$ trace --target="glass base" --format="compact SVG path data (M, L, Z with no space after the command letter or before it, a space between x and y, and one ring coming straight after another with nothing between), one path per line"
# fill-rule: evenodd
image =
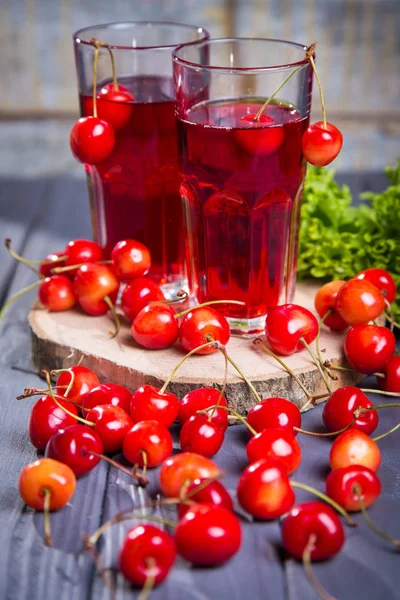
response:
M248 338L252 338L257 337L260 333L264 333L265 325L266 315L249 319L242 318L226 317L231 329L231 334L237 336Z
M160 286L162 291L164 295L167 300L171 300L176 299L177 295L179 291L183 290L188 293L188 283L186 279L179 279L172 282L166 283Z

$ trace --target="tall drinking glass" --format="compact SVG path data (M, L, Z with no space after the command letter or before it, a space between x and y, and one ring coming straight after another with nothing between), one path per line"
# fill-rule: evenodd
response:
M119 121L115 129L116 141L113 151L103 162L94 166L86 165L94 237L109 253L117 241L126 238L139 240L148 246L152 255L151 275L173 293L185 284L182 204L179 195L180 181L176 124L174 113L174 91L172 75L171 52L176 45L207 39L209 34L202 28L178 24L157 22L122 22L89 27L74 33L74 42L81 110L81 116L93 115L92 87L93 83L94 47L91 42L93 38L109 45L100 49L97 71L97 105L99 116L118 113ZM104 92L113 81L112 61L108 49L112 50L119 89L129 89L128 99L122 103L108 99Z
M227 299L243 301L245 306L225 305L223 310L235 333L253 335L263 330L267 309L292 300L295 282L301 200L306 168L301 142L303 133L308 126L311 100L312 70L309 61L305 59L306 47L296 43L264 39L216 39L189 46L179 46L173 53L176 104L183 182L180 189L184 206L186 233L186 249L190 292L198 302ZM291 72L295 72L275 96L269 98ZM267 105L257 114L268 99Z

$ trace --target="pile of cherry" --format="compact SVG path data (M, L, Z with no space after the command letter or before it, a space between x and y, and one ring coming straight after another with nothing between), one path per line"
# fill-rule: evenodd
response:
M143 523L130 529L120 551L119 566L124 576L146 594L165 579L178 554L194 565L216 566L230 559L241 547L241 525L228 492L220 480L223 475L211 459L222 446L229 417L244 422L251 436L245 450L250 465L243 471L237 485L237 500L242 509L254 518L267 521L282 518L282 543L289 554L302 560L311 581L322 598L328 597L311 571L311 561L329 558L341 549L346 536L340 515L350 525L355 525L348 512L361 511L370 527L397 548L400 542L373 525L366 510L379 496L382 488L377 473L382 457L377 443L385 434L370 438L378 424L379 410L397 403L373 405L362 389L348 385L330 393L330 380L335 379L335 367L322 361L318 338L321 326L346 330L344 351L351 368L366 374L375 373L383 394L400 395L400 357L396 355L390 307L397 291L391 275L381 269L367 269L348 282L334 281L322 286L314 299L320 322L309 310L291 303L271 309L266 319L265 332L266 345L260 338L255 341L286 368L281 357L307 348L318 366L327 388L323 419L327 432L323 435L335 437L330 452L331 471L326 480L326 494L289 478L300 465L302 454L296 435L322 435L302 430L300 410L286 398L261 399L250 382L230 358L226 349L230 329L224 316L212 307L203 306L178 313L168 304L157 284L145 276L151 264L149 250L131 239L117 243L108 262L96 243L78 239L69 243L64 251L50 256L39 266L39 299L50 310L67 310L77 302L88 313L96 316L114 308L120 282L126 283L122 293L122 310L132 321L132 334L137 342L150 349L167 347L178 339L189 353L183 357L161 389L146 384L133 392L115 383L101 383L95 373L81 364L45 374L47 385L44 389L27 388L19 398L40 396L32 408L28 428L30 441L45 457L25 466L20 476L20 493L25 503L37 510L44 510L44 543L51 545L50 511L61 509L74 494L76 481L104 459L134 479L140 487L147 484L147 469L159 466L159 482L163 497L154 503L177 504L177 523L160 519L162 526L147 523L150 515L143 515ZM228 407L225 395L226 375L223 389L199 388L180 399L166 390L178 367L194 353L220 352L248 383L257 401L245 419ZM142 517L130 509L116 515L88 537L84 547L96 556L95 546L105 530L122 520ZM319 501L295 505L295 487L315 493ZM177 420L180 424L180 453L174 455L170 428ZM373 323L387 309L390 328ZM131 468L121 465L110 457L121 452ZM316 401L296 376L311 405ZM315 341L316 356L309 346Z

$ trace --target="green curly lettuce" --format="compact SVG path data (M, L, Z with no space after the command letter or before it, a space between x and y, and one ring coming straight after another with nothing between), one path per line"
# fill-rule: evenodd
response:
M384 192L377 194L368 191L360 197L366 202L354 207L348 186L339 186L334 179L335 171L320 167L309 167L304 192L301 216L298 270L299 279L312 278L328 280L352 278L357 272L369 267L378 267L386 269L392 274L400 291L400 159L396 166L386 168L386 174L390 185ZM392 304L396 320L400 320L400 298Z

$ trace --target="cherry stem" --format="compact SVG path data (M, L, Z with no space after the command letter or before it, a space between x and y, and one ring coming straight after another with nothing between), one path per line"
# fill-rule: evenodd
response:
M321 327L324 323L327 317L333 313L333 309L328 309L318 322L318 330L317 335L315 341L316 350L318 359L321 365L326 371L329 377L333 380L337 380L337 377L331 373L327 366L324 363L324 361L321 355L320 346L320 341Z
M289 73L289 74L283 81L267 99L259 110L254 118L254 122L259 122L262 115L265 110L271 101L276 95L284 86L291 78L296 72L303 68L304 65L300 65L302 66L298 67Z
M307 544L304 549L302 557L303 566L306 574L313 588L318 595L322 600L337 600L327 592L320 583L316 577L313 571L311 563L311 554L315 546L315 542L317 541L317 536L314 534L310 534Z
M114 460L105 455L95 452L91 450L87 450L84 454L90 454L104 460L119 470L126 474L130 477L136 479L142 487L148 486L149 481L142 475L137 475L122 465L121 465Z
M356 421L358 417L359 416L354 416L352 420L348 425L341 429L333 432L323 432L321 433L304 430L295 426L292 428L296 431L303 434L316 437L330 437L337 436L351 428Z
M111 300L108 295L103 298L104 301L108 306L111 312L114 319L115 327L114 331L110 331L109 333L111 337L111 338L115 338L118 334L120 330L120 320L118 315L114 304Z
M260 347L269 355L277 361L298 384L305 394L308 400L307 404L313 404L313 398L310 393L297 375L286 365L284 361L280 359L277 355L264 344L260 338L257 338L252 342Z
M142 589L138 597L138 600L147 600L149 597L154 587L155 583L155 572L156 562L153 557L148 557L144 559L146 567L146 579Z
M176 373L184 362L191 356L196 353L200 350L204 348L214 346L217 348L221 347L219 341L212 340L201 345L192 350L181 359L175 367L159 391L160 394L163 394Z
M323 380L325 385L328 392L331 393L331 389L329 383L326 378L320 363L318 359L316 358L309 345L302 336L299 341L302 343L310 355L312 359L312 360L319 371Z
M9 298L4 304L0 311L0 323L7 309L13 302L26 293L36 288L42 284L43 280L39 278L39 280L23 288L18 292Z
M290 482L293 487L307 491L313 494L331 506L340 514L345 518L348 525L354 527L358 524L354 521L346 510L331 498L322 492L306 484L298 482L291 480Z
M397 397L397 399L400 395L400 393L396 392L391 392L383 390L378 389L362 388L358 388L363 392L368 393L372 393L389 396L392 397Z
M97 118L97 71L99 51L100 42L96 40L92 40L94 47L94 51L93 74L93 116Z
M220 472L218 474L212 477L210 477L202 481L197 485L188 493L185 496L185 501L189 500L191 498L199 492L206 488L209 485L214 482L219 480L222 476L223 474L224 473Z
M258 432L249 424L245 417L244 417L238 413L238 412L231 408L226 406L221 406L213 405L215 406L206 407L208 408L198 411L197 410L197 414L207 414L210 410L215 411L216 407L217 408L224 410L233 415L241 422L242 422L253 435L256 436Z
M225 361L225 365L224 378L223 385L220 391L217 401L213 410L210 414L208 420L210 422L211 422L213 418L216 411L217 410L224 395L227 383L228 373L228 367L229 363L226 348L220 349L224 356Z
M324 368L329 368L329 369L345 371L349 372L358 373L356 370L348 367L338 365L332 366L329 361L325 361L323 364ZM372 375L383 378L385 377L385 373L383 373L375 372L370 374Z
M393 433L400 428L400 423L398 423L398 424L388 431L380 435L373 438L371 439L376 442L384 438Z
M63 369L53 370L50 372L50 376L53 375L57 375L57 376L63 373L69 373L71 377L68 386L66 386L66 390L64 394L65 399L69 394L73 386L75 379L75 373L71 370L73 369L66 368L68 369ZM62 387L64 386L59 386Z
M310 61L318 86L320 97L322 111L323 121L323 129L326 129L326 122L327 124L326 116L326 112L324 98L323 94L322 87L317 70L315 64L314 59L312 55L309 56Z
M50 508L51 494L51 490L45 487L43 491L44 499L43 511L44 533L44 544L48 547L52 546L51 524L50 517Z
M168 300L163 301L165 302L165 303L170 305L171 304L183 302L187 300L189 296L187 292L183 289L178 291L175 298Z
M56 274L61 274L65 272L68 272L73 271L79 269L79 268L87 265L89 263L84 263L76 264L72 265L68 265L63 267L56 267L50 271L53 273ZM104 260L100 261L96 261L92 264L101 264L108 265L113 263L113 261L109 260Z
M353 413L356 417L357 418L364 415L366 413L372 411L378 410L383 408L400 407L400 403L393 403L389 404L382 404L376 405L369 407L364 407L360 406L356 408L353 412Z
M143 461L143 465L141 477L145 480L146 480L147 468L147 453L145 450L141 449L140 452Z
M389 314L388 317L388 319L390 323L390 330L393 332L395 325L395 320L393 310L391 305L387 299L388 298L384 297L385 305Z
M251 382L239 367L227 353L225 348L220 346L219 349L224 355L229 362L239 374L242 379L243 379L250 389L256 399L257 403L261 402L261 398L255 388ZM220 408L224 408L226 407L222 407Z
M115 596L115 583L111 573L109 569L104 566L100 556L93 546L88 543L87 539L84 541L85 549L88 553L92 559L96 569L100 575L102 579L105 586L109 588L111 597L111 600L114 600ZM110 575L110 578L107 576Z
M7 238L4 240L4 244L10 255L18 261L26 265L26 266L33 265L43 265L52 264L65 261L69 257L65 256L61 256L54 260L34 260L28 259L20 255L15 251L11 247L11 239ZM38 271L33 271L36 272Z
M362 491L359 485L357 484L353 486L353 490L357 496L359 502L360 508L362 515L370 529L379 536L383 539L393 544L396 548L400 548L400 540L393 537L379 529L374 523L369 515L362 498Z
M57 406L62 409L65 413L82 423L92 427L94 427L95 423L89 421L83 418L78 416L70 411L66 408L57 400L56 396L53 392L51 385L50 375L47 370L41 370L45 375L48 386L48 390L51 397Z
M87 547L91 547L95 545L104 532L110 527L122 521L132 519L140 519L157 522L165 525L171 527L176 527L176 523L170 520L155 516L155 515L140 514L134 513L129 514L132 509L130 508L121 511L109 520L102 524L91 536L87 538L86 545Z
M200 308L211 305L220 304L233 304L243 306L247 305L246 304L245 302L232 300L213 300L215 301L211 301L200 304L196 306L175 314L175 318L179 318L198 308Z

